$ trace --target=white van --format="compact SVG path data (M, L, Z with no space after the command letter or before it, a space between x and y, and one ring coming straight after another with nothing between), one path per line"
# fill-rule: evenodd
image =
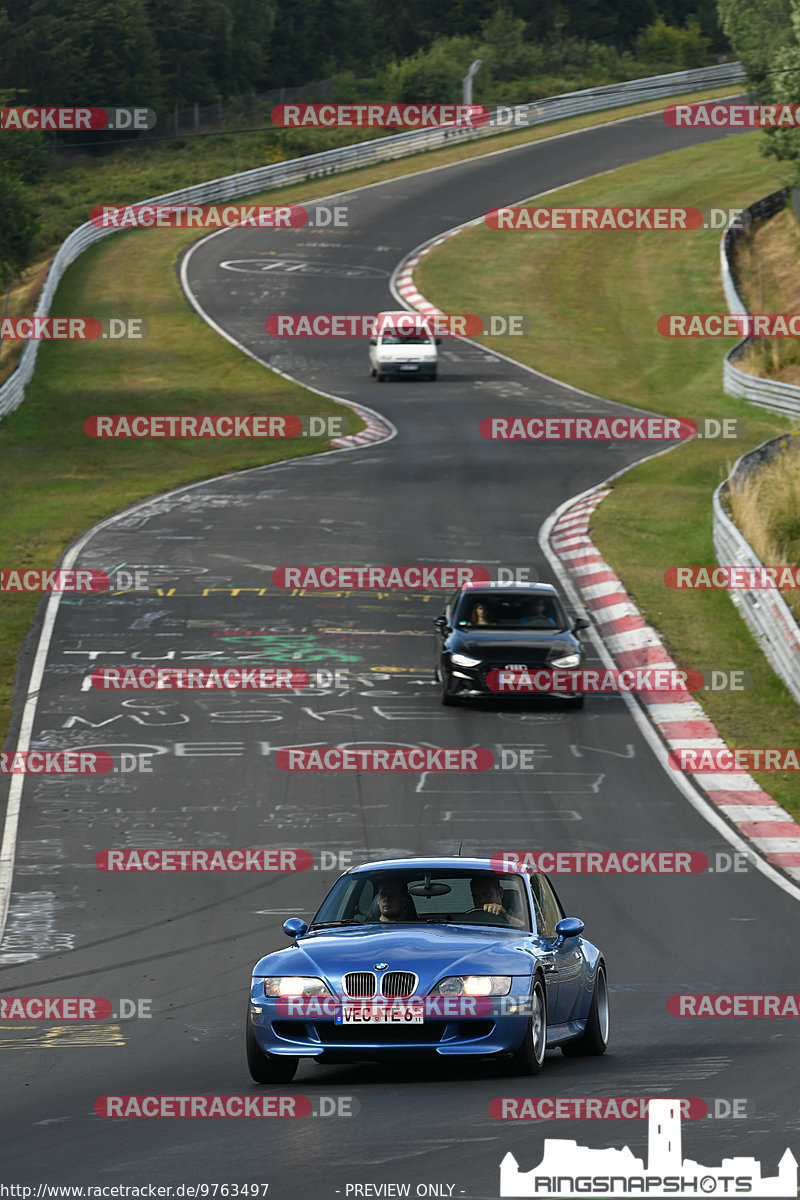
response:
M436 380L438 360L437 346L442 340L414 327L422 318L419 314L403 310L382 312L378 314L377 336L370 338L369 358L371 375L381 381L388 378L405 377Z

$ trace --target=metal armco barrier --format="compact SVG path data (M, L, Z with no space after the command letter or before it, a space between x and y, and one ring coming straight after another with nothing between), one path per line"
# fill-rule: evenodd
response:
M726 394L751 401L755 405L783 415L800 416L800 386L771 380L742 371L735 365L750 344L758 339L744 338L726 354L723 363L723 388ZM730 312L745 315L748 311L738 291L735 258L735 245L744 230L754 221L768 219L780 212L789 203L790 189L784 188L752 204L744 210L742 227L729 227L722 236L720 247L720 259L723 288Z
M789 689L796 701L800 703L800 629L778 589L761 589L755 590L727 589L728 593L770 664ZM724 501L729 495L732 484L763 464L782 450L787 435L779 435L744 455L735 463L730 475L715 491L713 499L713 541L717 560L721 565L732 566L759 567L763 564L728 515Z
M490 125L476 128L439 127L396 134L263 167L195 185L135 203L195 205L233 200L277 187L401 157L463 141L492 135L503 131ZM739 82L745 76L740 64L735 62L619 83L543 99L516 108L526 114L529 124L539 124L567 117ZM47 316L56 290L65 270L87 247L117 231L97 228L88 222L74 230L61 245L52 262L34 316ZM0 388L0 417L14 410L23 401L26 387L33 374L39 343L33 340L26 345L17 368Z

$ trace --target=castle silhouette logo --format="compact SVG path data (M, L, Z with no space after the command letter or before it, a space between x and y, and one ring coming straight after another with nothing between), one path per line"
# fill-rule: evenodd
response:
M522 1173L514 1156L508 1152L500 1165L500 1197L566 1197L580 1195L601 1195L607 1200L636 1196L658 1197L739 1195L772 1198L797 1196L798 1164L791 1150L787 1148L780 1161L777 1176L762 1178L760 1162L751 1157L724 1158L720 1166L708 1168L692 1160L682 1158L680 1099L650 1099L649 1111L648 1162L635 1158L627 1146L622 1149L591 1149L565 1139L545 1139L542 1160L538 1167Z

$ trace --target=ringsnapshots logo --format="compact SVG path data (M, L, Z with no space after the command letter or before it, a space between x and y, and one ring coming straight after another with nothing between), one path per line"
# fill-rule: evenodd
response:
M576 1144L575 1140L549 1138L545 1141L541 1161L531 1170L521 1171L516 1157L509 1151L500 1164L500 1197L570 1196L585 1194L601 1194L609 1200L619 1200L633 1195L655 1197L742 1194L757 1197L796 1197L798 1176L797 1161L788 1148L779 1162L777 1175L764 1178L760 1162L751 1156L726 1158L719 1167L705 1167L694 1160L683 1157L681 1121L683 1100L679 1099L650 1098L648 1113L648 1162L634 1156L628 1147L594 1149Z
M96 107L6 107L0 108L0 131L36 130L58 132L123 131L139 131L152 129L158 121L155 111L149 108L135 107L100 108Z

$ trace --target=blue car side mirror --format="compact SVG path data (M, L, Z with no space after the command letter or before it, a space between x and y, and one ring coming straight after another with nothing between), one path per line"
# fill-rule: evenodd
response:
M287 936L296 937L304 935L308 929L307 923L300 918L288 918L283 925L283 931Z
M568 938L580 936L585 928L584 923L580 918L572 917L566 917L559 921L556 926L556 946L560 947L564 942Z

